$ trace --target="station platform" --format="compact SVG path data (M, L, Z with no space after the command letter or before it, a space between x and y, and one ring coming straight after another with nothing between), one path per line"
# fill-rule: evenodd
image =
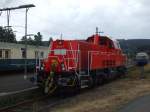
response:
M37 86L35 85L37 84L32 83L29 79L31 77L35 75L35 73L28 73L27 75L27 79L24 78L24 73L15 73L11 74L12 73L8 74L5 74L7 75L1 74L0 77L0 95L2 95L18 91L23 91L21 90L29 89Z

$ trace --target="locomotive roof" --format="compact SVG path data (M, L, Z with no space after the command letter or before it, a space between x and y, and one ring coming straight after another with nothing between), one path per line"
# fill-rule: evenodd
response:
M95 35L91 35L93 36L88 37L86 41L91 40L93 40ZM112 40L107 36L100 36L99 34L99 38L105 38L109 40Z

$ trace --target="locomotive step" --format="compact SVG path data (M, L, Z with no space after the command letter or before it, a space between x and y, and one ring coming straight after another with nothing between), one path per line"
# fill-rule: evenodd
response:
M81 86L81 89L87 88L88 86L89 85L85 85Z
M89 86L88 85L89 80L81 80L81 88L85 88Z

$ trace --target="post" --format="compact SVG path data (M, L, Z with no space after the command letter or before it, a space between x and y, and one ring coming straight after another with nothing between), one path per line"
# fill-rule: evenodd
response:
M145 78L144 73L144 66L141 66L140 68L141 72L140 70L140 76L141 78Z
M35 99L35 102L33 104L33 112L38 112L38 103Z
M96 34L98 34L99 33L98 28L97 26L96 28Z
M2 15L2 11L0 11L0 17Z
M38 49L38 47L40 46L36 45L36 50L37 48L35 57L36 59L36 76L38 72L37 69L39 70L40 68L40 59L39 55L40 53ZM38 65L38 69L37 67Z
M62 40L63 34L61 32L60 40Z
M105 32L99 31L98 27L96 27L96 34L99 35L102 33L103 33Z
M25 17L25 59L24 72L24 77L26 80L27 76L27 13L29 9L30 8L26 8Z
M9 22L10 16L10 10L7 10L7 26L9 29L9 24L10 20Z

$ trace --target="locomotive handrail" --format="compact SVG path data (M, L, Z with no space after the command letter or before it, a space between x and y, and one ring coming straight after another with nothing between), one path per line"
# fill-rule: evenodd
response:
M47 56L50 57L59 57L57 56Z
M63 58L66 59L74 59L75 61L75 58Z
M98 53L100 53L100 51L88 51L88 77L90 75L90 71L92 60L92 58L91 59L91 64L90 61L90 54L91 56L92 57L92 55L89 53L95 53L93 52Z
M88 51L88 75L90 75L90 70L92 65L93 57L92 59L93 54L90 53L94 53L95 55L95 53L100 54L107 54L108 56L113 55L115 54L110 52L110 54L107 52L95 51ZM90 61L90 57L91 55L91 59Z
M66 48L66 55L67 53L67 52L71 52L77 55L72 57L74 58L64 58L63 56L64 60L68 60L67 63L68 61L66 69L67 68L69 68L69 64L69 60L74 60L74 61L76 65L75 67L70 67L71 68L77 68L77 64L78 66L77 62L79 61L76 61L80 52L80 50L67 50ZM51 52L52 51L56 51L58 49L54 50L48 50ZM58 57L56 56L47 56L50 57ZM78 58L78 60L79 60L79 59Z
M70 52L74 51L78 51L79 52L81 50L65 50ZM55 50L48 50L51 51L57 51Z
M80 70L81 64L81 59L80 61L76 61L77 59L80 60L78 59L81 53L80 54L80 50L66 50L66 52L70 52L74 54L72 55L77 55L70 58L64 58L64 60L68 60L66 64L67 64L67 67L66 67L68 70L72 68L74 68L76 71L77 67L77 64L79 64L79 68L78 69ZM93 59L93 55L96 54L106 54L110 56L115 54L113 53L104 52L98 51L88 51L88 75L90 75L90 70L92 67ZM70 59L71 60L73 60L75 64L75 66L69 66ZM56 51L54 50L49 50L52 51ZM51 57L55 57L53 56L48 56ZM80 71L79 72L80 75Z
M66 52L71 52L77 56L73 56L73 58L64 58L64 60L68 60L67 63L67 67L65 67L69 69L70 68L76 68L77 70L77 64L79 64L79 68L78 69L80 70L81 63L81 59L80 61L76 61L77 59L80 60L78 59L80 55L80 50L66 50ZM106 54L110 56L110 55L114 55L114 53L109 52L111 53L106 52L96 51L88 51L88 75L90 75L90 71L92 64L93 60L92 56L93 58L93 56L95 53L100 54ZM74 61L76 65L75 67L71 66L73 67L69 67L69 60L74 60ZM54 50L49 50L52 51L56 51ZM48 56L51 57L55 57L53 56ZM93 52L94 54L92 54ZM79 72L80 74L80 71Z
M77 54L76 56L76 60L74 60L75 66L76 69L74 70L77 72L76 68L77 70L77 60L76 62L77 58ZM74 57L75 59L75 56L76 52L74 55L74 51L72 51L73 59ZM71 50L72 50L72 46L71 42L69 42L70 44ZM77 51L77 53L78 53L78 52Z
M69 60L67 61L68 62L67 64L69 70L69 68L75 68L75 71L77 71L77 65L78 65L78 61L77 60L78 59L78 56L80 51L79 50L72 50L72 51L71 50L68 50L69 51L72 52L72 53L75 52L76 56L73 56L73 58L64 58L65 60ZM75 64L76 65L71 67L69 66L69 62L70 60L73 60ZM73 52L72 51L73 51Z
M52 47L53 43L52 41L49 45L49 48L50 50L48 50L47 58L48 56L49 58L49 54L51 51L50 52L51 49Z

